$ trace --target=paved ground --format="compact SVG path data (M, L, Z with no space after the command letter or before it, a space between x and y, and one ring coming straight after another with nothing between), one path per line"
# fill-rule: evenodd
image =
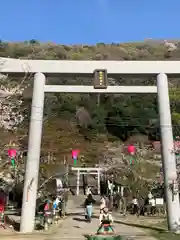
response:
M62 224L60 228L56 231L56 233L45 239L47 240L51 240L62 239L66 240L71 239L78 240L85 239L84 235L89 234L94 234L96 231L98 227L99 222L98 219L98 209L94 209L94 215L91 223L87 223L85 220L84 215L84 209L82 208L78 208L78 207L75 209L68 209L71 213L68 217ZM148 240L154 240L154 238L147 236L147 233L146 233L140 229L135 227L129 226L119 223L118 223L120 219L121 222L126 221L121 218L117 219L117 217L115 217L115 221L114 226L116 233L118 233L132 239L141 240L139 239Z
M95 233L98 227L98 212L99 212L97 208L94 209L94 215L91 223L87 223L84 218L84 209L80 206L80 202L76 200L74 205L74 200L70 200L68 205L68 210L69 214L67 218L68 219L63 220L61 225L54 229L53 232L51 229L51 234L34 233L33 235L22 235L18 234L6 235L1 235L1 229L0 232L0 238L3 240L7 239L8 240L13 240L17 239L22 240L28 239L39 240L61 240L59 239L69 240L73 239L76 240L80 240L85 239L84 235L88 234L92 234ZM130 239L141 240L141 239L146 240L153 240L155 239L146 235L148 234L138 228L122 224L122 222L126 223L126 219L124 219L117 214L116 214L114 218L115 218L114 228L115 228L116 233L126 236ZM132 223L136 223L137 218L134 218L134 222Z

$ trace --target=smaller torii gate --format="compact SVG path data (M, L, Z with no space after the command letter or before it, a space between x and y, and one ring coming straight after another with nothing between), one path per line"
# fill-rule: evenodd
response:
M86 174L93 175L97 175L98 192L99 195L100 193L100 174L102 170L101 168L97 168L83 167L72 167L72 171L77 171L77 182L76 195L79 195L80 179L80 175L88 175Z

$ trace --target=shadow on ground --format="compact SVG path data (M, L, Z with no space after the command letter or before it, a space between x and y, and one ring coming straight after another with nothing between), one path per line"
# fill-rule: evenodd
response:
M68 213L66 214L67 218L69 216L83 216L84 214L84 212L80 211L82 212L70 213Z
M87 220L85 219L80 218L77 217L75 218L72 219L79 222L87 222Z
M14 220L10 217L9 216L5 216L5 221L6 225L12 226L15 231L20 231L20 223Z
M121 221L115 220L114 222L118 224L126 225L127 226L136 227L138 228L151 230L156 231L160 233L164 233L168 231L164 229L159 227L160 228L151 226L144 225L133 223L129 223Z

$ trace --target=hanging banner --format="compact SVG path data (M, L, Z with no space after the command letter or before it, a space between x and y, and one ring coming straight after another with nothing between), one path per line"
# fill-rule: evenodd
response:
M136 160L135 156L134 156L136 152L136 147L132 144L130 144L127 149L127 150L130 155L130 160L129 158L130 165L134 164Z
M74 165L78 164L77 163L78 156L80 151L76 149L77 150L72 150L72 158L74 161Z
M8 155L11 160L11 165L15 168L16 167L15 160L17 154L17 150L15 148L11 148L9 149L8 150Z
M136 147L135 146L131 144L130 146L129 144L127 151L128 149L128 153L131 155L134 155L136 151Z
M8 156L11 158L15 158L17 154L17 150L15 149L8 149Z

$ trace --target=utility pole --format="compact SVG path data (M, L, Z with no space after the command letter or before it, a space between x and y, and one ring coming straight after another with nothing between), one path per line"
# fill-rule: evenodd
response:
M161 134L162 159L163 166L164 178L165 193L166 199L166 207L167 213L168 229L171 231L176 232L179 230L180 222L180 213L179 192L177 186L177 175L176 162L174 150L174 144L172 131L172 127L170 106L167 74L162 73L157 76L157 90L160 120Z

